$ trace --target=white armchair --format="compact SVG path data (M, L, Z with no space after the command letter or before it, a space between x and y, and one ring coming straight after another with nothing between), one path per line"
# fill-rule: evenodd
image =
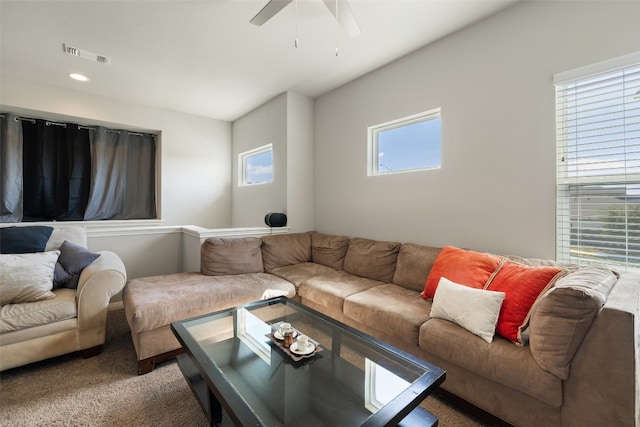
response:
M107 312L110 298L122 290L126 282L126 272L124 264L116 254L110 251L99 251L100 256L81 272L76 290L64 288L53 290L55 297L36 302L6 304L0 308L0 371L80 350L84 357L90 357L100 353L105 340ZM76 227L69 233L69 229L55 229L47 245L47 250L52 250L69 237L73 237L76 243L86 245L86 233L83 228ZM29 316L26 326L12 319Z

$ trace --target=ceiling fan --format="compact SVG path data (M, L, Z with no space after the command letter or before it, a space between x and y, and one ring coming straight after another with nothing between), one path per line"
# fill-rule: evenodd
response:
M360 33L359 27L352 12L347 0L322 0L326 6L344 30L349 37L354 37ZM286 6L295 0L270 0L249 22L255 25L261 26L278 13Z

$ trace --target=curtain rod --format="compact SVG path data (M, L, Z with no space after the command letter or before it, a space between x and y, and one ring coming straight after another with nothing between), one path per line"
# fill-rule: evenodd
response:
M18 116L14 117L15 122L16 121L28 121L35 125L36 121L36 120L31 118L19 117ZM5 114L0 114L0 118L6 118Z
M152 137L152 138L156 138L157 135L152 133L144 133L138 132L126 131L129 135L138 136L143 136L148 135ZM66 128L67 124L65 123L49 121L45 121L45 125L50 126L58 126ZM27 121L33 124L36 124L36 119L16 116L14 119L16 121ZM82 125L77 125L78 130L86 129L87 130L94 131L97 129L94 127ZM118 130L106 129L107 132L117 133L119 134L122 132ZM6 118L6 114L0 113L0 118Z

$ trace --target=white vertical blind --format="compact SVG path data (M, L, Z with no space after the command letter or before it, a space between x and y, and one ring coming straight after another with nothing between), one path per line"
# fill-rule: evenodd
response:
M584 263L596 262L640 268L640 60L635 58L629 64L604 71L556 82L557 162L557 233L558 259L565 262Z

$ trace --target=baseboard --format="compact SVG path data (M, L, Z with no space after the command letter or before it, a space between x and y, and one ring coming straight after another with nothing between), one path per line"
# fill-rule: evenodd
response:
M123 301L112 301L114 302L110 302L108 306L108 311L123 309L124 307Z

